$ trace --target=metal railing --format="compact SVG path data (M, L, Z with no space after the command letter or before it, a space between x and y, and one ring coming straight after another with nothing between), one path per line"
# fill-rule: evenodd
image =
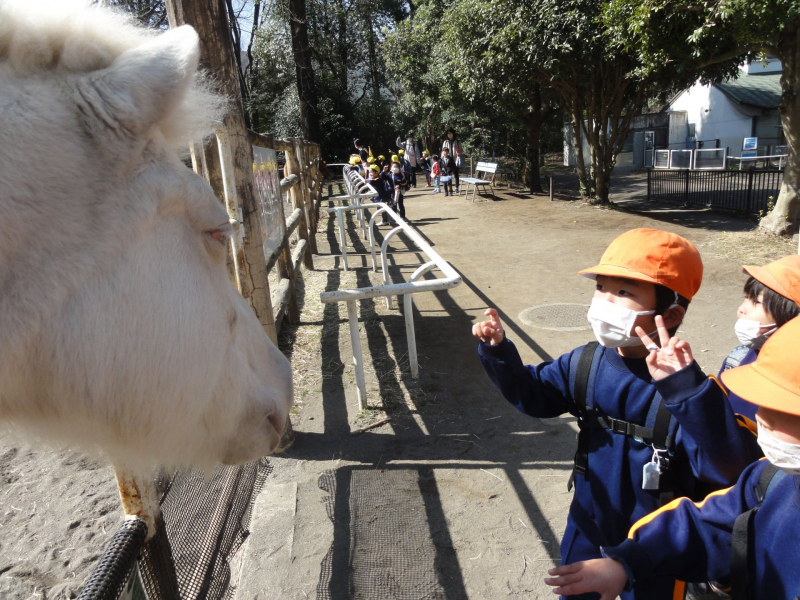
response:
M399 216L394 210L382 203L359 203L328 208L329 213L336 213L341 240L345 234L343 214L347 212L354 212L360 216L360 222L365 221L364 216L371 209L375 209L369 219L368 230L373 272L377 271L376 246L374 231L376 219L380 214L388 215L395 225L385 236L380 248L383 285L323 292L320 296L322 303L346 302L356 376L359 410L366 410L366 389L361 344L358 329L358 314L356 301L378 297L386 297L387 307L392 308L392 296L403 296L404 315L411 375L413 379L419 378L419 370L413 318L413 293L438 291L455 287L461 282L461 277L450 264L443 260L418 233ZM402 231L415 243L429 260L415 270L407 282L390 284L388 277L387 252L389 241ZM424 275L435 269L440 270L444 277L419 281ZM346 252L344 244L341 244L343 263Z
M755 170L733 171L708 170L704 171L648 169L647 199L681 202L684 204L739 211L754 214L770 212L769 204L777 199L783 179L783 171L774 170L768 171Z
M773 162L777 163L777 169L782 171L785 159L789 156L786 154L779 154L775 155L757 156L752 157L732 156L727 157L727 160L732 161L734 164L738 162L738 167L740 171L745 167L746 163L752 163L755 168L757 166L758 161L762 161L765 168L774 168L772 166Z

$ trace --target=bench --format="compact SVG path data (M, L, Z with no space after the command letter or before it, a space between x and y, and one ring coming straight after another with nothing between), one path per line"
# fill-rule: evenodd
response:
M477 177L460 177L460 182L473 186L472 202L474 203L477 190L479 186L483 186L483 192L485 192L485 187L490 186L492 197L495 198L495 195L493 187L495 175L498 167L498 163L478 162L474 173ZM486 177L491 173L491 180L482 179L478 176L481 172ZM468 195L469 188L465 186L464 191L465 196Z

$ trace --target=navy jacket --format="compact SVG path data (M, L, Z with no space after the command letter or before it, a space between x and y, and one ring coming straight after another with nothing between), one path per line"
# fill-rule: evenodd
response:
M603 548L604 554L623 563L634 581L656 574L669 575L684 581L724 580L730 576L732 528L737 516L759 504L755 492L761 472L769 463L763 459L747 468L733 488L712 494L699 504L684 498L675 500L633 527L627 540L615 547ZM749 563L751 597L771 600L796 598L800 592L800 476L785 476L773 485L755 516L753 532L750 536Z
M731 486L746 466L755 460L744 436L753 437L747 428L741 427L715 381L704 374L696 363L658 382L653 382L644 359L625 359L612 349L604 349L597 371L594 392L595 405L610 417L644 425L649 407L657 391L661 393L666 405L679 424L671 467L676 483L676 495L703 497L708 492L698 487L698 479L706 490ZM574 526L593 543L599 557L599 546L618 544L624 540L632 524L660 507L659 491L642 490L643 466L652 460L653 448L630 437L597 428L590 430L589 455L589 471L586 477L576 474L574 495L567 530ZM513 343L507 339L495 346L480 342L479 354L487 374L506 399L522 412L537 417L547 418L569 413L577 416L577 409L569 388L569 367L571 357L579 348L556 359L535 365L524 365Z
M747 365L755 361L758 355L758 352L746 346L737 346L723 362L722 366L719 372L720 382L722 373L730 368ZM757 406L732 393L726 388L728 399L735 413L740 414L755 422L755 414L757 410ZM739 364L729 365L728 361L734 356Z

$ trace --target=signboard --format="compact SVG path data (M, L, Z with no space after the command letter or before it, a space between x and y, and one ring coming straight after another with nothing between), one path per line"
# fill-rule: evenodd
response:
M756 151L758 146L758 137L746 137L743 142L742 151Z
M285 234L285 221L276 154L275 150L253 146L254 165L254 182L259 199L259 211L262 229L262 243L267 261L280 244Z

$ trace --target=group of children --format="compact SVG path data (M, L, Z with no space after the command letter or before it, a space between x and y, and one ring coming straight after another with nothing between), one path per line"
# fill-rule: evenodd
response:
M407 218L404 203L404 197L409 188L416 186L414 167L403 149L390 156L391 160L387 161L384 155L374 156L362 140L357 139L353 141L357 152L351 155L347 169L356 169L378 195L379 200L396 210L405 221L410 222ZM452 177L456 162L449 155L449 151L445 148L442 152L442 157L435 155L431 156L427 150L423 151L419 160L414 161L423 169L426 179L426 186L430 188L432 180L435 194L440 192L440 184L444 189L444 196L454 195L452 184ZM384 217L382 224L388 224L388 220Z
M637 228L614 239L597 265L579 273L596 281L596 290L587 315L597 341L539 365L524 365L513 343L507 338L495 308L485 311L490 320L475 325L472 332L480 341L478 352L486 373L505 398L521 411L541 419L571 413L579 422L578 442L569 487L575 490L561 546L561 566L551 570L545 582L566 599L666 600L676 598L797 598L800 591L800 433L800 256L787 257L762 267L744 266L748 277L734 330L742 344L730 353L717 377L707 377L694 359L689 343L674 336L702 282L703 264L693 244L670 232Z

